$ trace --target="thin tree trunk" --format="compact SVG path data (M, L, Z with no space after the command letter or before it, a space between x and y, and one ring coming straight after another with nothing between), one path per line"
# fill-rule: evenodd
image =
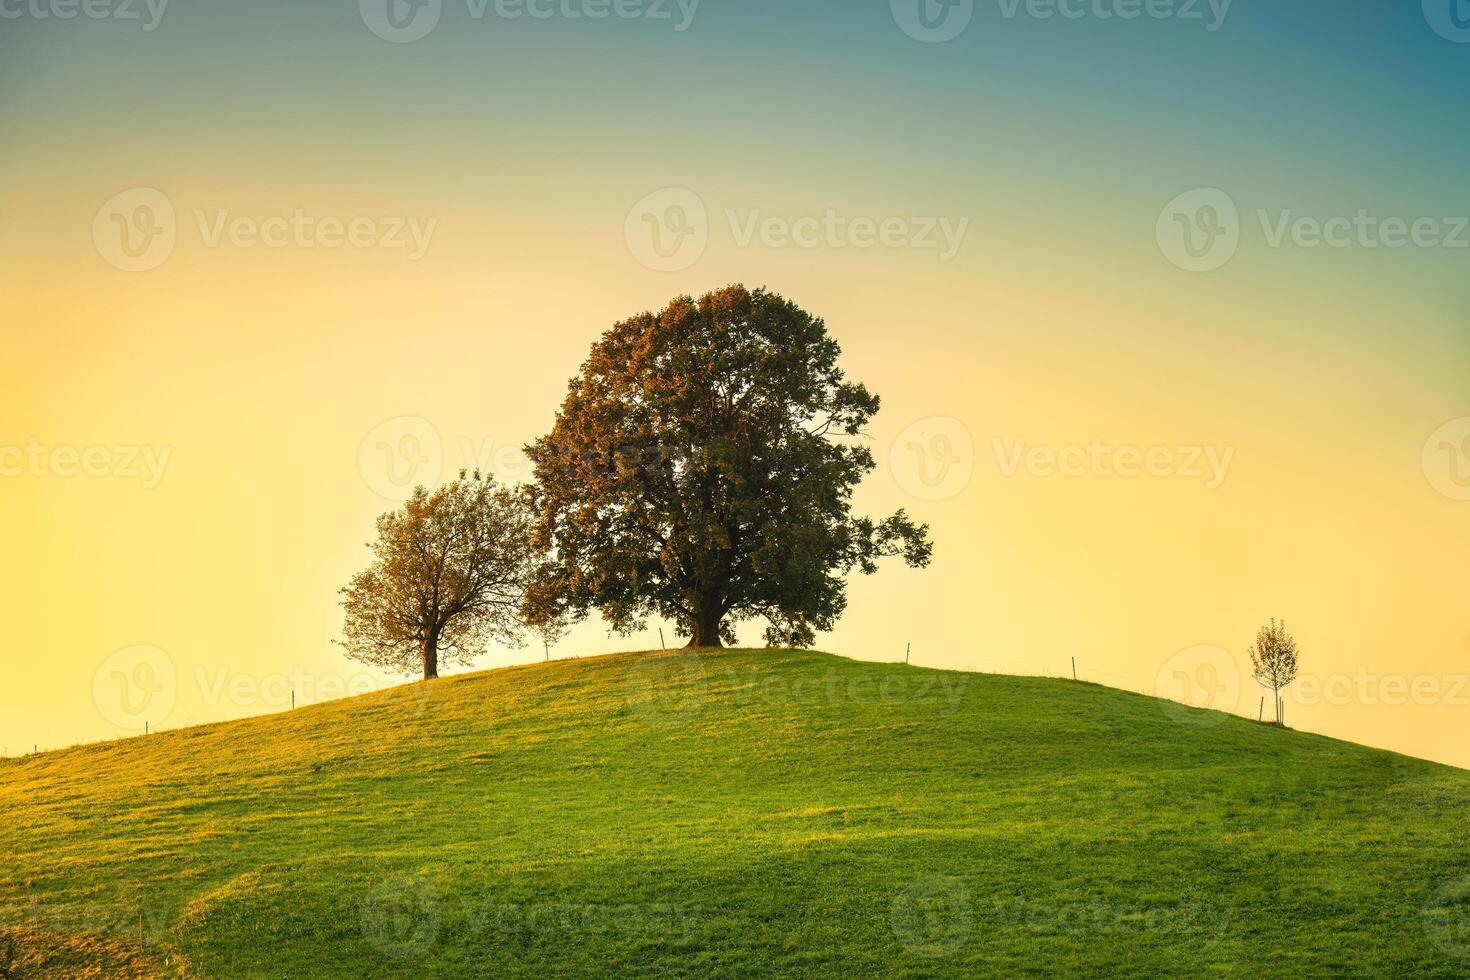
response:
M438 678L438 658L437 649L438 639L437 635L432 635L422 642L421 648L425 680Z

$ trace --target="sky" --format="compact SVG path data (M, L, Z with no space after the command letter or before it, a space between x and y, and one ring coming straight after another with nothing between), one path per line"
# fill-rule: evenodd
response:
M621 318L735 282L774 289L827 321L849 373L883 398L870 434L878 465L856 496L866 514L903 508L932 526L934 565L852 580L848 613L820 647L846 656L969 670L1072 676L1247 715L1267 713L1246 652L1261 625L1282 617L1301 645L1302 676L1284 697L1291 726L1470 767L1470 301L1467 157L1470 14L1461 1L940 0L452 0L229 4L219 0L0 0L0 323L6 355L0 397L0 746L9 754L271 711L398 682L343 657L338 589L365 563L374 519L412 486L479 464L512 483L529 477L519 447L549 430L565 384L602 330ZM658 626L620 638L593 619L553 648L490 649L478 667L659 646Z

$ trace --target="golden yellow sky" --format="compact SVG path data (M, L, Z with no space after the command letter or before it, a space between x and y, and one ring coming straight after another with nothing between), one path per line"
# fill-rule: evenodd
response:
M977 34L991 61L912 41L880 17L831 54L831 29L801 19L784 42L826 53L814 67L783 48L763 49L773 74L741 88L739 15L710 11L684 41L643 33L577 34L579 87L529 84L563 24L490 58L450 31L393 50L355 25L304 25L292 44L331 43L266 85L246 43L182 11L148 40L27 24L0 106L13 138L0 160L0 321L7 357L0 397L0 616L5 623L0 739L9 753L259 712L387 682L340 656L337 590L362 563L374 515L393 504L394 476L446 474L477 462L518 480L518 447L548 429L568 378L600 331L623 316L737 281L772 288L827 319L850 373L884 398L872 437L879 466L858 495L868 513L903 506L933 526L935 564L853 582L849 613L822 647L851 656L966 669L1070 675L1177 698L1213 691L1214 703L1253 717L1260 699L1244 650L1268 617L1284 617L1302 645L1304 680L1287 704L1293 726L1470 766L1470 630L1463 559L1470 550L1470 345L1462 252L1450 247L1326 247L1269 239L1279 216L1454 216L1454 147L1405 139L1343 153L1353 111L1384 132L1433 127L1438 89L1355 102L1331 96L1329 69L1292 104L1243 91L1207 112L1164 95L1178 65L1132 34L1117 51L1127 71L1073 62L1074 79L1027 75L1020 51L1073 43L1019 24L1021 43ZM1222 186L1238 210L1239 252L1213 272L1185 272L1159 231L1177 194ZM652 66L608 106L588 95L628 46L704 81L673 94ZM558 657L657 646L657 630L615 639L590 622L552 651ZM104 105L83 64L102 55L137 86L135 112ZM160 253L122 251L119 225L166 222ZM662 255L640 232L695 224L690 253ZM915 242L931 219L963 232L952 251ZM1414 54L1423 24L1402 24L1406 55L1433 74L1441 53ZM896 224L896 239L866 243L852 220ZM541 657L527 650L489 652L485 667ZM1401 181L1406 145L1415 145L1419 180ZM121 697L127 683L156 691L149 701ZM1275 44L1222 32L1221 44Z

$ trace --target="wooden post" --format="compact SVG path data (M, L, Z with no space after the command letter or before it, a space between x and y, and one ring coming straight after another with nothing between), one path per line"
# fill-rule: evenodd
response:
M659 633L660 637L661 647L666 650L667 648L663 630L662 631L662 627L659 627Z
M545 656L545 661L549 663L549 641L544 639L543 644Z
M1258 712L1258 722L1263 722L1264 700L1264 694L1261 698L1260 705Z
M1074 655L1071 659L1072 659L1072 669L1074 680L1075 681L1077 680L1076 663Z
M911 641L906 645L905 664L909 664L910 660L911 648Z

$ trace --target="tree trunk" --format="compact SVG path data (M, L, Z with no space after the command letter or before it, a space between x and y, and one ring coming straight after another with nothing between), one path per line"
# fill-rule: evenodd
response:
M437 651L438 639L437 635L431 635L421 643L421 650L425 680L430 680L438 677L438 656Z
M711 647L721 647L720 624L723 617L714 604L706 604L692 624L691 639L688 648Z

